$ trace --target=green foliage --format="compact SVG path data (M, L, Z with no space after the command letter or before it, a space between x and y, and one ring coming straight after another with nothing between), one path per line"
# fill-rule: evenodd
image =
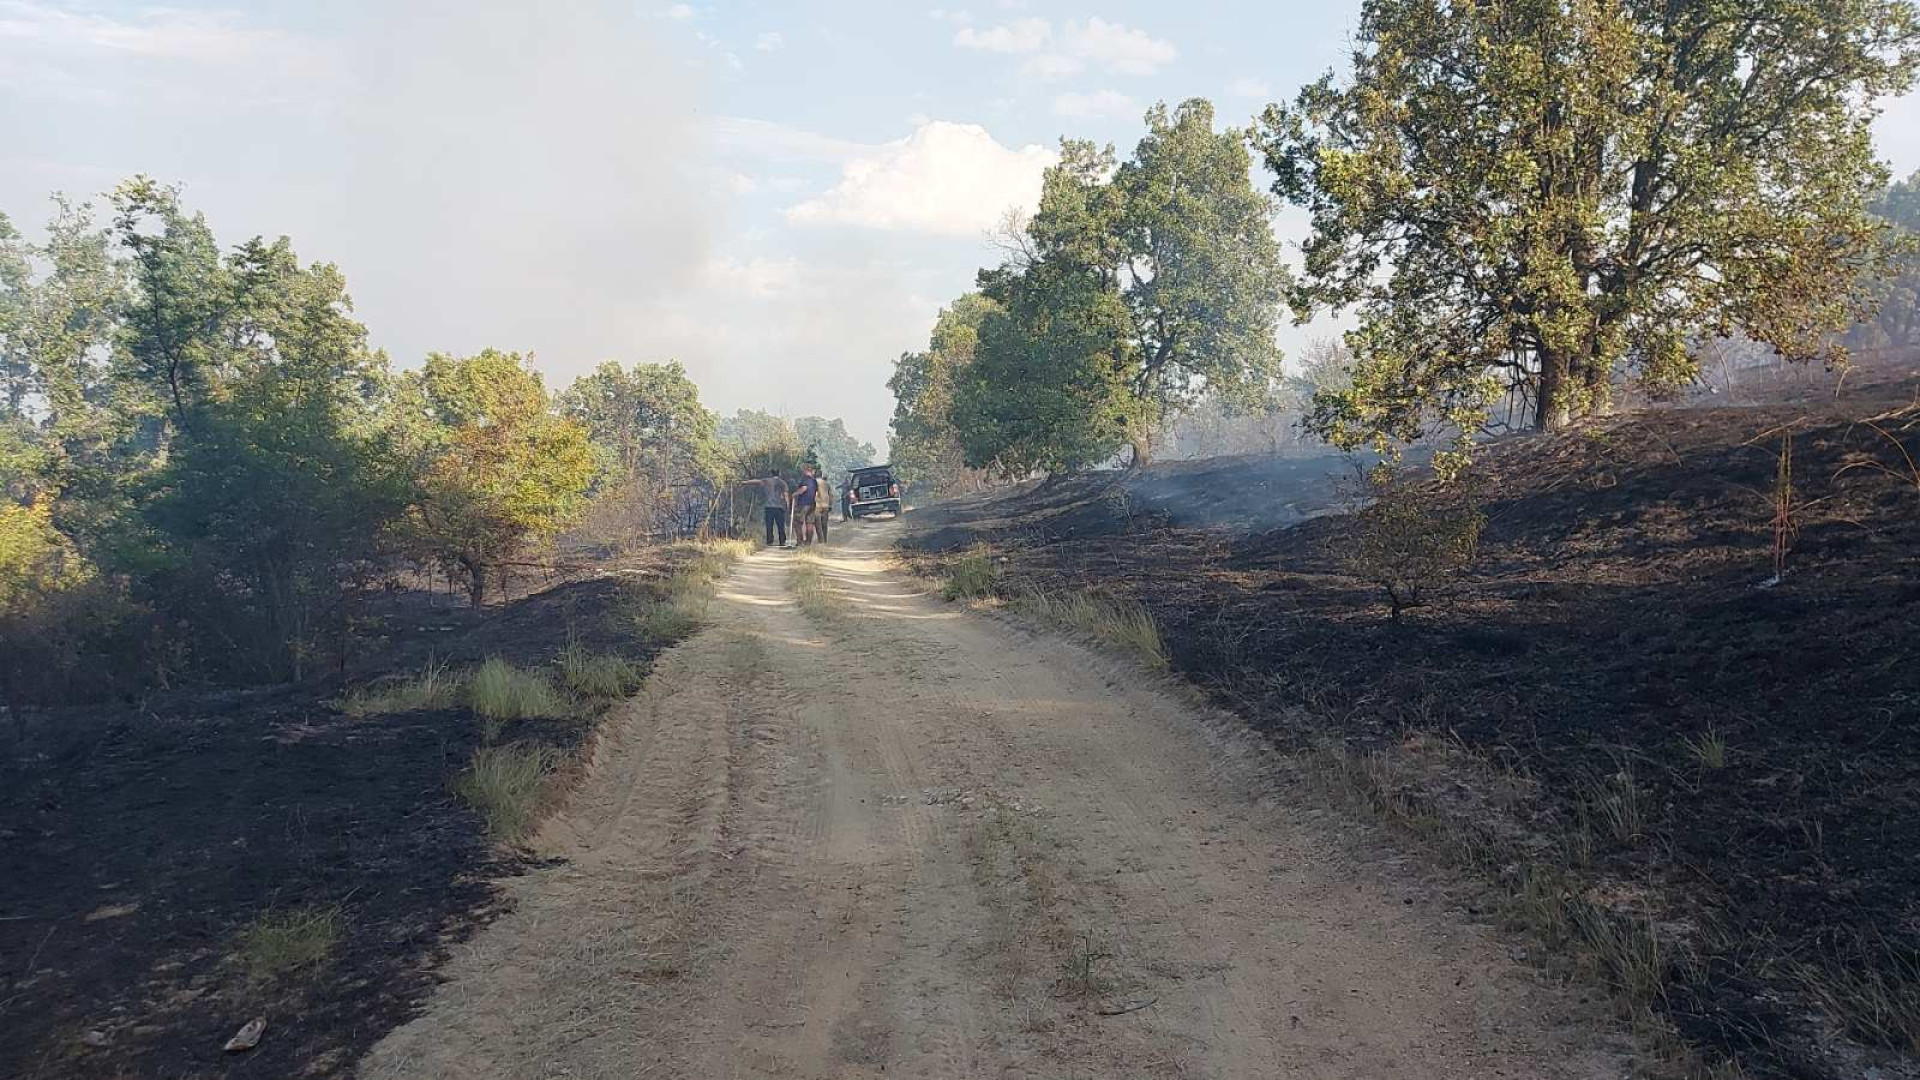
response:
M981 324L974 361L956 375L952 413L967 465L1015 479L1038 471L1067 474L1108 459L1136 425L1123 370L1112 361L1122 314L1116 297L1079 278L1039 288L1040 275L1029 273L1010 286L1004 306L987 314Z
M1920 345L1920 170L1892 186L1869 209L1886 224L1890 240L1898 246L1898 257L1872 284L1876 307L1873 317L1850 337L1856 344L1871 347L1912 348Z
M861 442L847 431L841 418L799 417L792 424L796 441L806 448L806 453L828 481L839 484L851 469L875 463L876 449L872 444Z
M1738 330L1794 359L1841 360L1834 338L1860 311L1860 271L1889 253L1867 206L1885 180L1871 153L1873 103L1910 85L1920 32L1909 0L1810 5L1796 0L1667 5L1555 4L1496 5L1366 0L1349 75L1307 86L1292 106L1267 109L1259 139L1278 194L1308 209L1314 222L1293 304L1301 314L1357 306L1352 386L1319 395L1313 424L1340 446L1414 439L1436 428L1468 439L1486 419L1491 399L1512 388L1529 396L1537 426L1556 427L1605 408L1617 370L1667 385L1693 377L1687 342Z
M980 471L969 468L953 415L956 379L974 362L982 323L998 307L979 293L968 293L940 312L925 352L902 353L887 386L897 401L890 428L890 459L897 478L915 491L939 496L979 487Z
M594 534L602 539L647 541L696 534L710 527L726 490L727 456L716 436L717 418L700 403L698 390L679 363L634 365L630 370L610 361L577 380L560 396L562 414L585 425L598 463L593 509L588 522Z
M223 258L202 220L183 213L172 191L137 179L115 192L115 236L130 254L134 287L122 342L131 376L166 404L163 463L125 487L137 508L115 557L121 568L142 568L141 589L158 606L183 614L208 637L204 650L231 649L267 677L298 676L314 651L344 634L352 587L363 581L407 495L403 474L374 418L375 391L384 374L384 357L367 349L364 328L350 318L343 277L330 265L299 266L288 241L248 241Z
M403 437L419 462L421 491L412 520L413 539L423 553L465 576L474 605L484 602L490 569L529 543L553 536L582 511L596 466L586 426L551 410L541 377L519 355L489 349L467 359L433 353L420 371L402 378Z
M1038 210L1020 234L1010 238L1014 256L1005 266L981 273L981 290L1005 310L981 323L973 370L959 381L952 410L969 465L1015 474L1032 469L1074 468L1105 458L1121 441L1131 441L1137 465L1150 459L1152 431L1206 394L1240 406L1264 405L1281 370L1274 338L1285 275L1268 219L1269 203L1252 185L1244 132L1214 130L1211 104L1194 98L1171 110L1160 104L1146 114L1147 132L1130 159L1116 165L1112 152L1083 141L1063 140L1061 162L1047 171Z
M1393 465L1381 464L1363 475L1357 493L1364 501L1339 539L1340 555L1350 573L1383 589L1395 621L1408 609L1424 605L1447 580L1470 564L1477 552L1480 533L1485 519L1466 480L1444 483L1409 477Z

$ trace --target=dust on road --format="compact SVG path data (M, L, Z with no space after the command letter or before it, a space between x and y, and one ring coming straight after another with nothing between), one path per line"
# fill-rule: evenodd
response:
M845 526L818 563L835 592L803 613L790 591L793 552L765 551L744 562L716 599L709 628L663 658L644 692L612 718L579 791L540 837L554 864L506 883L511 909L460 951L426 1012L385 1039L362 1065L366 1079L499 1077L670 1078L1599 1078L1628 1072L1607 1028L1512 960L1494 936L1408 898L1340 829L1278 795L1256 743L1127 664L945 604L886 564L893 522Z

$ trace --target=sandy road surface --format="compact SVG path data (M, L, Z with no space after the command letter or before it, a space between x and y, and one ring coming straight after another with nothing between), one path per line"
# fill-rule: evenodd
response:
M842 527L819 566L839 590L830 612L803 612L792 599L793 553L765 551L742 564L715 603L711 627L664 658L645 691L616 715L579 792L541 838L558 863L508 883L513 908L458 953L427 1012L383 1041L363 1065L364 1078L988 1078L1589 1078L1626 1074L1602 1027L1509 959L1499 941L1408 898L1371 860L1355 860L1337 829L1272 794L1253 746L1119 662L946 605L884 564L893 522Z

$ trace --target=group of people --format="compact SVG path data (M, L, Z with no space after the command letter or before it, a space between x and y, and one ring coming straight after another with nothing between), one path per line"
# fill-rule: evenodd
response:
M787 547L790 521L794 547L825 541L832 503L832 484L823 478L815 465L803 465L801 477L791 485L773 468L763 479L744 481L743 486L758 487L763 499L766 544Z

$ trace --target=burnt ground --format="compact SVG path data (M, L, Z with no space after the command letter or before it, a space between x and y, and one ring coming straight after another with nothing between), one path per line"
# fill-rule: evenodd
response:
M347 1075L363 1049L414 1014L432 985L434 964L493 912L496 878L515 872L515 858L488 843L481 820L447 788L480 741L478 723L462 708L350 719L332 705L346 683L154 697L140 703L19 714L0 724L0 1075L12 1077L275 1077ZM620 577L601 574L523 583L522 594L476 612L421 591L397 590L380 600L377 636L354 680L419 669L430 658L458 667L496 654L526 665L551 661L572 631L591 649L646 661L666 643L638 641L610 618L623 593ZM267 983L254 983L233 959L236 930L257 916L309 904L339 905L342 935L326 962ZM591 725L577 721L519 721L505 738L569 749L586 739ZM222 1042L257 1014L269 1020L265 1038L251 1054L225 1055ZM662 572L658 555L621 568L642 575Z
M1463 788L1490 774L1514 781L1523 795L1465 802L1499 806L1537 846L1569 851L1569 879L1588 902L1657 927L1674 950L1658 1009L1693 1045L1736 1058L1750 1076L1913 1075L1920 1028L1920 471L1920 381L1908 375L1792 404L1638 413L1565 434L1513 438L1486 447L1479 466L1488 520L1476 563L1435 603L1394 626L1378 590L1344 573L1339 465L1235 459L1076 478L1042 488L963 499L934 508L907 558L934 574L945 556L977 541L992 541L1010 587L1095 588L1139 600L1156 615L1176 670L1295 750L1335 743L1365 753L1418 744L1465 747L1494 770L1464 770L1437 782ZM1782 435L1792 434L1796 534L1779 584L1759 587L1773 572L1773 493ZM1907 1032L1874 1034L1867 1000L1878 996ZM1711 769L1687 742L1723 737L1727 763ZM1624 797L1639 822L1611 827Z

